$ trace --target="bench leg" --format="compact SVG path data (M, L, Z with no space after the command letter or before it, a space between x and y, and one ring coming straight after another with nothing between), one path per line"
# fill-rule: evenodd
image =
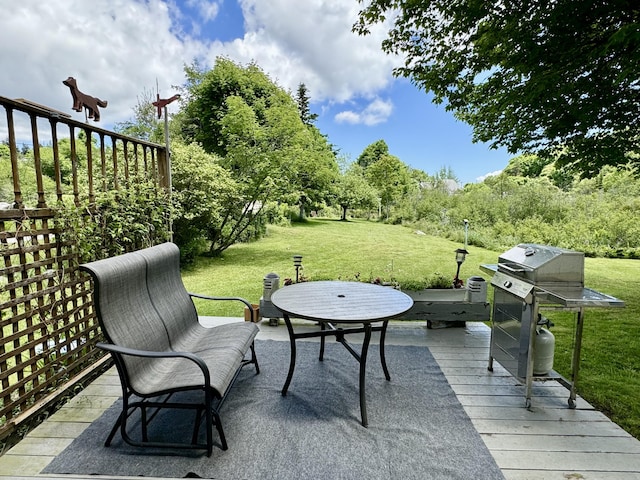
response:
M253 363L255 365L256 373L257 374L261 373L260 372L259 364L258 363L256 354L255 349L255 342L252 342L251 346L252 358L251 363Z
M122 424L124 420L122 418L126 416L125 412L121 412L121 413L113 427L104 444L105 447L109 447L116 433Z
M107 438L104 444L105 447L109 447L117 431L121 428L123 436L126 432L126 422L128 415L128 407L129 395L124 390L123 397L123 403L122 410L117 420Z
M222 450L227 450L228 446L226 440L223 430L219 414L218 415L217 411L212 411L213 415L216 425L216 427L220 437L222 448ZM211 449L211 446L208 448ZM210 457L211 453L209 453Z

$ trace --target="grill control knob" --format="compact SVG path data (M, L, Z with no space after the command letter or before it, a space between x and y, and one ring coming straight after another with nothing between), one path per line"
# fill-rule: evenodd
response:
M508 280L504 282L503 285L506 288L511 288L513 284L511 281Z

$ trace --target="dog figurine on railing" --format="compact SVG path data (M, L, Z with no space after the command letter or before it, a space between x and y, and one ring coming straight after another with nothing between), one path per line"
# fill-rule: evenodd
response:
M95 97L85 94L78 89L75 78L71 77L62 82L62 83L70 88L73 99L73 104L72 109L78 112L82 112L84 107L88 114L88 118L93 118L97 123L100 119L100 112L98 107L107 108L107 101L103 101Z

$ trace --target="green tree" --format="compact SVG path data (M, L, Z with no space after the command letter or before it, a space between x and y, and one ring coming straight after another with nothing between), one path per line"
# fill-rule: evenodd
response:
M434 94L434 103L446 102L446 108L473 127L475 141L490 142L493 147L506 146L510 152L530 151L554 158L559 165L570 165L584 176L594 175L604 165L638 164L638 156L629 156L640 148L640 103L638 99L638 79L640 75L640 4L634 0L603 2L572 0L560 2L518 0L506 3L463 0L453 3L449 0L369 0L361 11L353 30L367 35L371 26L394 16L394 24L381 46L385 52L404 55L404 65L395 70L396 75L410 78L419 87Z
M172 200L175 210L175 215L173 220L174 240L181 248L181 254L186 261L192 260L204 247L208 241L214 241L220 236L219 229L227 212L238 199L239 187L229 173L219 164L220 160L217 156L208 154L196 144L184 145L175 141L172 146L172 177L173 189Z
M181 91L184 102L179 114L174 117L179 124L180 134L186 143L197 142L208 152L224 157L227 152L227 141L222 131L223 127L222 120L228 113L229 106L226 99L233 96L241 98L253 111L258 124L263 124L266 120L266 115L270 107L282 101L283 95L287 97L297 112L297 107L289 95L273 83L257 64L252 63L244 67L227 58L218 57L212 70L206 71L197 64L185 67L186 82Z
M390 208L405 195L409 192L412 184L409 169L399 158L392 155L383 155L379 160L368 166L365 172L368 180L377 190L381 199L382 205L385 209L386 217L389 218L390 212Z
M329 144L316 128L303 123L298 105L291 95L276 85L254 64L243 67L227 59L219 58L212 70L205 72L193 67L186 68L187 80L182 110L176 117L181 135L186 142L197 142L206 152L218 155L220 164L227 170L238 186L235 200L228 202L219 223L211 228L210 254L217 255L236 242L258 236L265 228L265 210L270 203L283 201L300 207L302 213L321 201L328 193L328 187L337 173L334 156Z
M300 151L290 168L294 175L290 180L291 190L287 193L297 195L297 200L294 198L293 204L297 201L299 208L299 216L302 220L312 209L320 209L333 198L335 183L339 176L339 170L335 155L325 136L314 126L307 126L306 132L302 132L299 141Z
M506 174L514 176L534 177L538 177L542 174L545 167L549 162L549 161L533 154L524 154L513 158L509 162L508 166L503 170Z
M359 165L365 169L372 164L376 162L384 156L389 154L388 146L385 141L381 139L367 146L360 155L356 161L358 165Z
M373 208L377 205L378 197L376 189L369 184L365 177L362 167L355 162L341 175L337 182L336 195L336 203L341 207L341 220L346 221L348 209L365 208Z
M301 212L322 201L337 171L333 154L323 137L313 129L308 128L301 122L295 104L289 96L280 91L280 102L270 99L270 106L264 113L264 120L260 122L254 110L239 97L229 97L228 102L228 112L222 119L222 133L227 144L227 153L222 162L241 186L240 197L243 203L228 209L220 230L222 235L229 229L233 236L224 235L212 244L212 253L219 253L237 240L253 222L263 222L262 213L268 203L282 201L299 206Z
M314 114L310 112L310 100L307 87L304 83L300 83L297 90L296 99L300 113L300 116L303 123L307 125L312 125L318 117L318 114Z

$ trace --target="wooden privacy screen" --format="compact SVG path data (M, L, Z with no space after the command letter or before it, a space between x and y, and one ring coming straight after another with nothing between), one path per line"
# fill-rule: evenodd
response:
M124 136L73 120L68 115L29 102L0 97L0 161L0 172L10 172L9 184L14 191L7 191L7 178L0 185L0 244L0 395L0 441L10 435L42 408L94 365L104 354L94 346L100 337L100 330L93 310L89 277L79 271L73 245L64 242L54 220L56 210L64 201L80 205L81 200L92 201L96 190L122 189L135 174L156 180L160 186L168 188L168 168L165 147ZM54 158L41 159L42 145L48 145ZM43 174L43 168L49 168L48 175Z

